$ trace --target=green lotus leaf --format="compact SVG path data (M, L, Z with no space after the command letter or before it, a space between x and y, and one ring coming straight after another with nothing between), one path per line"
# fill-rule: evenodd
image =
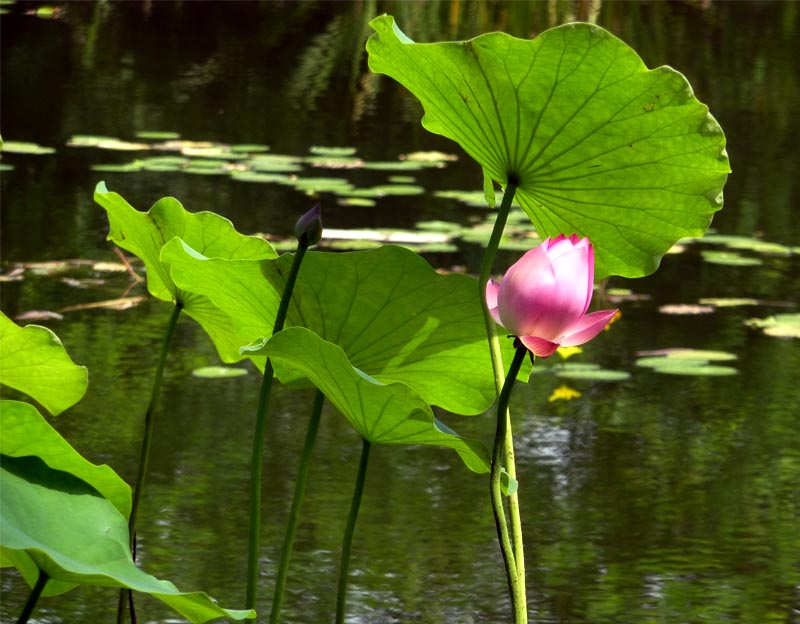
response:
M203 378L228 378L244 376L249 373L246 369L235 367L212 366L198 368L192 371L192 376Z
M362 437L374 444L417 444L454 448L468 467L475 472L484 473L489 471L489 454L483 443L462 438L435 418L427 402L410 387L402 383L383 383L353 365L341 348L324 340L307 328L293 327L276 334L267 342L262 352L270 357L277 369L285 368L307 377L346 418Z
M150 594L166 603L192 622L199 623L221 617L239 620L255 617L255 612L223 609L211 598L202 592L182 593L171 583L148 575L135 565L130 553L127 520L111 502L100 494L95 487L70 472L54 469L37 456L15 457L3 455L0 470L3 486L0 490L0 528L4 561L11 561L16 553L25 553L51 580L47 583L75 583L128 588Z
M0 402L0 429L4 433L0 439L0 454L11 457L37 456L52 469L68 472L89 484L107 498L125 518L129 517L131 506L131 488L107 465L98 466L83 458L43 417L34 406L23 402L5 400ZM36 582L39 569L31 557L23 551L4 551L4 562L0 563L0 567L12 566L17 568L31 586ZM46 586L44 595L57 595L75 587L75 583L51 580Z
M69 356L59 338L50 329L30 324L22 329L0 311L0 383L4 384L27 394L43 405L51 414L57 415L75 404L84 396L88 383L88 374L87 369L74 363Z
M578 23L547 30L532 40L521 40L502 33L489 33L467 41L417 45L401 32L391 16L383 15L369 23L375 32L367 43L370 69L396 79L420 100L425 111L422 123L427 130L454 140L500 185L517 184L517 199L542 237L574 232L590 238L596 247L596 278L613 274L634 277L654 272L662 256L679 238L703 234L722 202L722 189L729 171L723 132L682 75L667 66L649 70L632 48L598 26Z
M461 274L439 275L418 254L389 244L373 250L335 254L310 252L306 255L293 294L286 326L303 326L342 348L352 365L384 383L401 382L409 386L429 403L460 414L479 414L495 400L495 390L476 280ZM232 325L221 330L236 333L244 346L271 334L279 298L293 258L289 253L274 261L205 259L177 239L164 247L162 258L171 265L171 276L180 288L206 297L230 318ZM502 341L510 363L513 346L507 339Z
M110 225L109 239L120 247L134 253L145 263L148 291L160 300L180 302L186 313L197 321L213 339L221 358L227 362L238 360L240 343L234 339L233 333L225 330L231 325L230 319L201 295L180 291L172 281L168 268L159 258L163 245L175 237L180 237L204 257L216 257L228 259L257 259L274 258L277 254L267 241L258 237L241 235L229 220L210 212L189 213L176 199L169 197L161 199L147 212L139 212L118 194L108 190L102 181L96 187L94 198L107 212Z

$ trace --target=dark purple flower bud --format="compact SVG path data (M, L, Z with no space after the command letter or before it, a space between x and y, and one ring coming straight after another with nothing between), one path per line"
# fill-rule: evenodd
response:
M317 204L300 218L295 225L295 234L300 244L309 247L317 244L321 239L323 228L321 217L321 205Z

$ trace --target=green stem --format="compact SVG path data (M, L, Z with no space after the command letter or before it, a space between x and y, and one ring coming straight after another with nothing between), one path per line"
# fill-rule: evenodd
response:
M485 303L485 289L490 277L495 258L517 187L516 183L510 181L504 190L504 194L486 250L484 254L479 276L479 299ZM527 621L524 551L518 495L516 492L508 497L511 526L510 537L515 555L515 570L508 570L510 583L513 575L522 581L518 583L518 594L521 598L522 606L525 617L523 621ZM497 394L501 392L504 382L504 366L495 322L484 303L482 308L491 357ZM509 411L504 414L507 422L504 448L506 470L510 478L516 478L513 436ZM500 522L506 524L505 515Z
M35 584L30 593L28 598L18 619L16 624L25 624L29 619L32 614L37 603L49 579L49 577L44 571L40 570L39 575Z
M524 596L520 594L520 587L524 585L524 579L520 579L516 573L515 555L511 542L505 520L505 513L501 488L501 480L503 464L505 439L508 429L508 407L511 393L521 366L527 353L527 349L523 346L518 346L501 391L498 401L496 434L493 449L490 479L490 491L493 510L501 549L507 572L509 586L515 618L515 623L523 622L527 620Z
M305 493L306 486L325 396L319 389L316 394L301 456L292 503L282 548L270 616L270 623L275 624L279 622L291 553Z
M263 469L263 459L266 434L266 418L268 411L273 380L274 370L271 361L267 359L265 366L257 411L251 458L249 539L247 579L245 604L247 609L256 609L259 569L258 562L260 546ZM284 288L273 328L273 335L283 329L289 305L302 260L308 249L307 245L299 243Z
M363 493L370 448L371 444L366 439L362 439L363 443L359 467L350 510L343 539L339 576L335 624L344 624L347 585L348 581L350 554L354 532Z
M134 562L136 558L136 530L139 508L146 478L148 471L155 421L155 414L158 404L162 385L166 359L174 332L183 307L182 303L176 302L169 319L159 355L150 399L145 416L145 429L141 444L138 468L135 484L132 496L132 504L129 519L129 544ZM124 614L131 590L123 588L120 592L118 603L117 616L117 624L122 624L125 620Z
M177 322L183 307L181 303L176 303L174 307L167 326L157 364L150 400L145 417L145 430L141 446L138 470L132 500L132 505L129 520L129 535L131 551L135 559L135 533L139 507L148 469L153 436L156 410L161 390L166 359Z

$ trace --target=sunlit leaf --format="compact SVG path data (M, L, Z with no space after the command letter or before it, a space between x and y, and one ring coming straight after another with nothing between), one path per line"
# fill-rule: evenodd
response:
M193 376L201 378L228 378L244 376L249 373L246 369L235 367L212 366L198 368L192 371Z
M375 444L418 444L452 448L457 451L466 465L475 472L483 473L489 470L488 452L482 443L460 437L435 418L427 402L410 387L402 383L382 383L363 370L354 366L340 347L324 340L306 328L293 327L277 334L269 340L263 350L274 362L277 370L284 368L294 374L298 373L309 379L344 416L362 437Z
M746 324L752 327L761 328L765 334L775 337L786 338L800 338L800 313L786 313L784 314L779 314L763 319L754 318L747 321Z
M733 252L721 251L703 251L701 253L703 260L709 263L722 265L735 266L759 266L764 263L760 258L746 257Z
M630 378L631 374L626 371L619 371L599 368L595 370L556 370L556 376L561 378L575 380L583 380L603 382L608 382L623 381Z
M384 383L399 381L409 385L429 403L463 414L480 413L493 402L496 394L475 279L464 275L439 275L415 253L390 245L373 250L338 254L310 252L305 256L290 307L286 326L302 325L342 348L352 365ZM203 259L176 240L165 246L162 258L172 265L172 277L180 287L207 297L232 319L232 326L243 346L271 334L280 292L292 261L290 254L273 261ZM503 342L509 352L514 348L509 341Z
M0 151L7 153L38 155L43 155L55 153L56 149L48 147L44 147L34 143L17 141L9 141L5 140L2 144Z
M53 415L59 414L79 401L85 393L88 383L88 373L85 367L77 365L71 360L59 338L50 329L30 324L22 329L0 311L0 383L4 384L31 396L40 403Z
M140 139L149 140L175 140L180 139L180 133L169 131L139 131L135 136Z
M168 268L159 258L163 244L178 236L204 257L273 259L277 254L267 241L258 237L243 235L236 231L229 220L210 212L189 213L176 199L169 197L161 199L147 212L139 212L117 193L109 192L102 182L97 185L94 198L107 212L110 225L109 239L122 248L134 253L146 264L148 290L152 295L162 300L182 303L186 313L200 323L211 336L224 362L239 359L238 350L241 345L228 329L231 320L201 295L181 292L172 281Z
M393 77L419 98L426 112L422 122L429 131L455 140L503 187L510 181L518 184L517 197L542 236L576 232L591 239L596 249L596 278L617 274L633 277L654 272L662 255L681 237L703 234L722 202L722 189L729 169L723 133L704 105L696 100L684 76L665 66L650 71L630 47L603 29L589 24L569 24L546 31L531 40L520 40L502 33L491 33L463 42L416 44L401 32L391 16L383 15L369 23L375 31L367 43L370 69Z
M1 469L3 486L0 490L0 525L4 560L12 559L15 553L24 553L55 582L87 584L128 588L150 594L166 603L191 621L198 623L221 617L228 617L238 620L255 617L253 611L234 611L220 608L213 599L201 592L182 593L170 582L156 579L139 569L132 560L128 542L128 524L126 518L90 484L71 473L53 468L36 456L18 457L3 456Z

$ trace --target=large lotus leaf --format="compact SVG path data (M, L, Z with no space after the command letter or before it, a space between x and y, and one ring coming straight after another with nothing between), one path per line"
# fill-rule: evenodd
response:
M21 328L0 311L0 383L4 384L27 394L43 405L51 414L56 415L71 407L83 397L88 384L88 374L87 369L74 363L69 356L59 338L50 330L44 327L31 325Z
M340 347L324 340L312 331L302 327L293 327L274 334L261 351L269 357L278 371L284 367L307 377L347 419L363 438L374 444L415 444L445 447L456 450L468 468L479 473L489 472L489 455L483 443L461 437L436 419L426 401L410 387L402 383L383 383L353 365Z
M517 198L542 236L576 232L591 239L596 249L596 277L614 274L635 277L655 271L662 255L681 237L701 235L708 227L713 213L722 206L722 190L729 168L723 132L681 74L666 66L649 71L634 50L602 28L588 24L569 24L543 32L531 41L493 32L468 41L416 45L397 28L392 17L384 15L370 22L375 32L367 43L370 69L398 80L420 100L426 112L422 122L427 130L455 140L500 184L518 183Z
M401 247L385 246L374 250L336 254L309 252L304 259L289 310L287 326L304 326L343 349L352 365L384 383L399 381L411 387L428 402L461 414L476 414L486 409L496 396L476 280L465 275L439 275L418 255ZM287 254L272 262L204 260L176 240L163 249L162 259L172 265L172 278L180 288L206 296L231 318L242 345L270 336L280 293L293 258Z
M138 211L117 193L108 191L104 183L100 182L95 189L94 198L107 212L110 225L109 240L136 255L145 263L148 289L152 295L162 300L180 302L185 312L199 323L212 338L222 359L229 362L241 359L238 350L241 345L231 341L233 334L223 329L230 326L230 319L201 296L180 291L171 280L168 268L159 259L162 246L175 237L180 237L205 257L233 259L257 259L274 258L277 254L267 241L259 237L247 236L237 232L230 221L212 212L191 213L185 210L178 200L168 197L161 199L147 212Z
M78 453L44 418L33 405L21 402L4 400L0 402L0 429L4 433L0 439L0 453L12 457L37 456L51 468L70 473L89 484L110 501L125 518L129 517L131 506L131 488L109 466L92 464ZM38 576L38 567L25 551L7 551L0 567L15 566L30 585L34 584ZM51 580L46 587L43 595L55 595L73 588L76 584Z
M254 611L234 611L219 607L213 599L201 592L182 593L170 582L156 579L139 569L132 560L128 542L128 527L126 519L113 504L89 484L71 473L51 468L38 457L12 457L3 455L0 470L3 485L0 489L0 528L4 559L22 551L55 582L124 587L150 594L166 603L193 622L202 622L221 617L227 617L239 620L255 616Z

